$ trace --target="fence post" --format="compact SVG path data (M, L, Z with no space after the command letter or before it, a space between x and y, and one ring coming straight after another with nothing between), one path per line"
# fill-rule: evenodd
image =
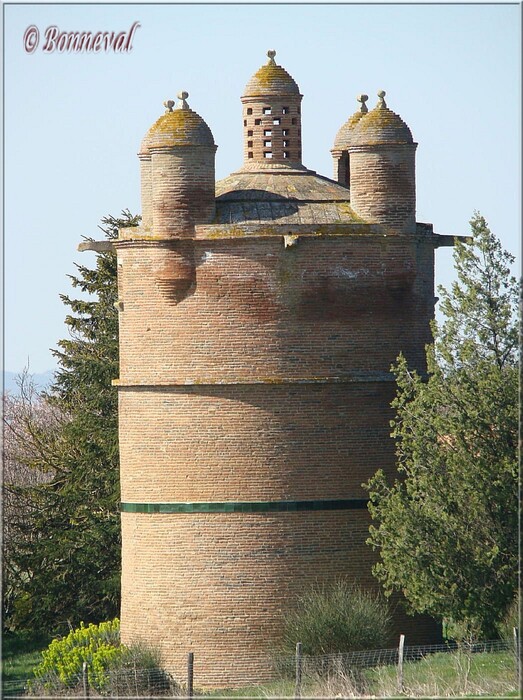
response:
M193 684L194 662L194 656L193 652L189 652L187 658L187 695L188 699L193 697Z
M403 670L404 647L405 635L401 634L400 637L398 652L398 690L400 693L404 693Z
M296 645L296 661L295 659L296 667L296 674L295 681L296 679L295 688L295 698L299 699L301 696L302 672L302 643L298 642Z
M85 698L89 698L89 688L88 669L88 665L86 661L84 661L82 667L83 694Z
M518 687L520 686L522 678L521 677L521 659L520 642L519 637L518 630L515 626L513 629L514 644L516 659L516 676Z

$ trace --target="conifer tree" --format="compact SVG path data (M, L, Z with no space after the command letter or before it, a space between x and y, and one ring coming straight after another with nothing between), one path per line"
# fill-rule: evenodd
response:
M476 213L471 222L472 243L456 242L454 256L458 279L448 292L440 288L443 323L434 325L434 345L427 350L428 377L421 377L400 357L394 369L398 389L394 404L396 416L392 423L392 436L396 439L399 478L391 485L380 470L368 483L370 513L375 522L368 541L381 557L374 570L387 592L402 591L411 610L460 624L469 636L492 638L497 635L497 626L513 600L517 587L518 553L518 479L517 456L518 415L517 405L518 377L517 281L509 273L513 260L491 233L483 217Z
M98 253L94 270L79 264L77 274L71 277L72 286L89 295L88 299L74 299L67 295L60 297L71 312L65 318L71 337L60 341L55 352L59 366L51 388L44 398L61 419L50 434L43 434L26 460L30 468L48 474L44 482L27 488L20 486L17 491L29 514L28 530L31 534L17 542L14 565L21 584L20 598L10 621L15 627L31 626L48 631L62 631L81 622L97 622L113 617L118 612L120 591L120 543L117 414L116 389L110 384L118 375L118 317L114 305L117 299L116 256L113 251ZM119 228L138 225L138 218L125 211L120 219L109 216L103 219L101 228L108 240L117 238Z

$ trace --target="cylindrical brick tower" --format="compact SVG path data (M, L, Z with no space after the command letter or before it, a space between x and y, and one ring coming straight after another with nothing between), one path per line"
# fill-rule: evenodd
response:
M351 204L355 212L367 221L379 223L389 227L393 230L414 234L416 230L415 209L416 202L415 187L415 153L417 144L413 142L412 135L408 127L399 116L387 108L384 98L386 93L380 90L378 105L361 119L353 130L349 147Z
M296 83L284 68L276 64L274 59L276 51L268 51L269 61L256 72L248 83L241 99L243 106L244 160L244 168L259 168L260 163L270 168L280 164L294 167L301 166L302 157L301 146L301 106L302 96Z
M361 104L360 110L354 113L340 128L336 135L333 148L331 151L333 157L334 173L334 179L342 185L350 188L350 166L348 149L352 144L352 137L354 129L362 117L369 112L366 103L368 96L362 94L356 98Z
M153 221L152 216L152 172L151 153L149 152L147 134L142 143L138 155L140 162L141 198L141 208L142 224L143 228L150 229Z
M144 175L144 208L151 212L151 228L123 229L117 243L120 321L120 360L119 397L123 550L121 631L123 643L142 640L160 649L164 666L183 680L187 652L194 652L195 685L202 688L245 685L269 679L273 672L271 661L281 635L284 611L292 608L307 582L346 578L370 589L378 587L370 572L375 556L365 544L369 523L363 484L379 467L392 475L395 469L394 446L388 435L394 384L389 368L401 350L415 367L423 368L424 346L430 339L429 321L433 312L433 250L436 238L426 225L415 234L395 233L353 212L347 187L305 168L301 162L300 89L270 52L268 61L248 83L243 97L245 165L217 184L214 199L214 141L204 121L184 106L162 116L147 134L141 156L151 156L151 183ZM426 640L427 624L402 617L400 627L413 643ZM392 156L386 146L381 165ZM387 197L373 186L380 203Z

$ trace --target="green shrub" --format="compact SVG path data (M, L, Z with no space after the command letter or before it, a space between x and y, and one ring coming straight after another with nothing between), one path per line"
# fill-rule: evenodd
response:
M120 643L120 628L118 618L98 625L91 624L86 627L82 622L79 629L72 630L65 638L53 640L42 654L40 663L33 671L35 677L30 683L28 690L31 695L51 694L58 695L80 691L83 682L82 675L83 663L87 662L89 686L100 693L119 696L147 694L153 691L155 695L167 692L172 688L172 679L160 668L160 654L156 650L141 644L128 647Z
M33 687L43 685L44 689L48 690L60 684L70 689L81 683L83 662L87 662L88 666L89 681L92 686L102 691L106 681L106 672L120 661L126 650L124 646L120 645L119 628L119 620L115 619L98 625L91 624L87 627L81 622L79 628L72 630L65 638L53 640L46 650L42 651L42 661L34 670L36 682Z
M443 621L443 635L445 639L461 642L473 643L490 640L487 636L481 632L481 628L479 624L473 620L467 620L456 622L447 619ZM499 638L511 642L514 640L513 632L514 627L520 631L519 602L519 598L517 593L507 609L503 618L497 623L495 632L498 634L490 635L490 639Z
M156 649L139 643L126 648L117 665L111 668L107 676L112 696L122 697L131 696L159 696L167 694L172 695L177 688L176 684L169 674L162 670L161 665L160 652Z
M518 594L516 594L503 619L498 625L498 630L501 638L508 641L512 642L514 638L513 631L515 627L520 635L521 630L520 619L519 598Z
M445 640L459 643L457 644L466 643L472 644L481 641L481 633L477 625L470 621L462 621L456 622L451 619L444 618L443 623L443 636Z
M286 615L284 622L283 653L294 654L296 642L301 642L303 653L310 655L318 655L386 647L391 633L391 610L380 594L364 591L344 580L340 580L331 585L313 584L299 597L293 610Z

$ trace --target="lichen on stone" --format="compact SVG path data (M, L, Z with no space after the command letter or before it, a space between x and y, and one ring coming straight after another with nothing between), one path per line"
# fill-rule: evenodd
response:
M179 109L164 114L152 125L142 143L141 151L142 153L152 148L189 145L208 146L214 146L214 140L211 130L205 122L197 113L190 109Z
M410 129L400 116L389 109L378 106L366 114L357 124L352 130L351 139L351 145L400 144L413 144L413 139Z
M255 73L247 84L244 93L244 97L253 96L259 96L275 94L289 94L300 95L299 87L290 74L282 67L278 65L267 64L263 66Z

